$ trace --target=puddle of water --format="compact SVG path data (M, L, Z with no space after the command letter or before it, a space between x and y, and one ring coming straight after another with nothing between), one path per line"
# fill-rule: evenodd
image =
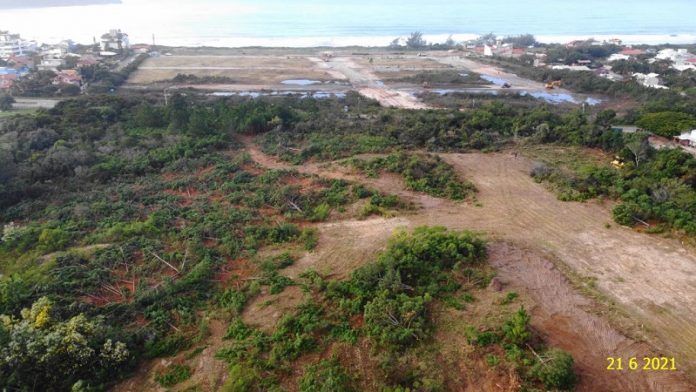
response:
M235 92L214 92L209 94L210 96L225 97L229 97L233 96L257 98L263 96L298 96L302 98L306 98L310 97L318 99L326 99L334 97L339 98L344 98L347 93L342 92L306 91L237 91Z
M483 74L479 77L485 80L498 86L502 86L507 83L508 83L506 80L495 77L488 75L483 75Z
M304 79L291 79L289 80L285 80L281 81L281 84L288 85L307 86L312 85L319 84L323 83L321 81Z
M570 103L577 104L581 103L576 100L572 95L563 93L555 94L543 91L535 91L531 92L525 91L519 91L517 94L521 96L530 96L553 104ZM500 95L498 90L476 89L433 89L428 91L435 94L442 95L453 93L479 94L496 95ZM599 99L588 97L583 102L591 106L595 106L603 102ZM514 94L515 92L511 91L506 94Z
M526 92L528 91L521 91L519 96L525 96L529 95L537 99L540 99L550 103L554 103L558 104L563 103L578 103L572 95L563 93L556 94L540 91Z

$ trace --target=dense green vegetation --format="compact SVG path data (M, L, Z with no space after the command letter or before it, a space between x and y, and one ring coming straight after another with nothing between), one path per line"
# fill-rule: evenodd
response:
M235 374L246 374L250 385L260 385L262 389L273 389L288 374L290 362L304 353L339 349L343 343L351 345L366 340L382 361L377 382L380 390L440 390L444 388L443 380L420 372L405 360L419 353L433 339L432 334L437 327L433 315L434 311L445 305L443 301L464 290L475 292L487 286L491 276L485 266L486 249L484 241L469 232L452 232L440 227L420 227L412 233L401 232L391 239L386 250L373 263L356 270L348 281L326 281L315 273L303 274L304 286L310 298L291 316L287 316L278 323L273 333L268 334L245 325L237 317L241 308L231 309L232 322L227 336L232 344L220 352L219 357L229 361ZM526 344L535 344L528 326L530 316L521 308L493 330L469 329L470 342L484 352L503 348L509 353L504 365L519 373L529 387L543 383L551 388L568 389L573 386L575 378L571 359L552 366L556 371L552 375L546 363L541 370L536 370L536 361ZM366 381L345 372L345 368L364 364L339 363L337 357L308 367L299 382L300 391L363 390ZM253 290L249 283L237 294L247 298ZM228 390L240 390L238 379L230 382L239 385Z
M696 128L696 116L685 113L675 112L659 112L655 113L645 113L636 121L636 125L647 131L663 136L668 137L678 135L684 132L688 132Z
M0 328L3 351L0 361L0 384L21 391L40 383L45 390L62 391L77 387L104 389L143 359L173 355L192 346L202 309L216 296L215 278L232 260L253 257L260 248L281 244L309 249L317 245L316 231L300 225L334 216L350 216L345 206L363 201L368 207L359 215L383 214L407 206L398 199L356 184L301 175L293 171L263 170L238 149L235 134L282 126L283 108L264 102L251 101L190 106L174 98L171 107L159 108L140 100L111 97L94 97L60 103L55 109L5 120L0 129L0 197L2 229L0 245L0 312L4 320ZM263 274L257 285L275 293L294 282L276 272L293 261L286 257L267 261L257 267ZM172 375L161 375L164 384L183 379L184 370ZM227 295L230 304L243 304L238 297Z
M475 73L463 73L455 71L426 71L424 72L420 72L413 75L395 79L390 79L395 82L404 82L421 84L432 85L481 85L490 84L490 82L480 78L480 75Z
M373 262L355 271L346 281L310 272L291 278L282 271L319 244L316 222L396 213L409 206L398 198L357 184L260 167L240 148L239 135L254 136L268 152L295 163L345 158L360 153L379 153L381 157L349 161L372 176L383 170L400 174L412 189L459 200L473 193L473 187L436 156L414 150L443 151L495 150L511 143L551 143L600 148L619 156L625 167L589 166L573 172L539 164L533 174L541 181L554 181L568 200L608 197L620 199L614 214L621 225L646 222L655 228L680 230L696 236L696 159L678 150L651 150L642 134L626 136L611 128L617 114L609 110L588 114L540 105L530 108L492 100L466 111L410 111L383 108L352 93L344 99L323 100L290 98L198 100L175 94L164 108L142 98L95 96L61 102L55 109L3 120L0 124L0 274L0 344L0 384L24 391L41 381L49 390L106 389L145 359L199 353L206 335L208 311L223 315L229 323L225 347L216 354L231 365L226 390L279 390L289 381L303 390L365 390L366 380L355 375L346 350L355 345L368 347L377 390L444 390L455 382L439 369L433 342L442 327L437 316L452 311L467 324L465 341L488 366L518 374L526 388L570 389L575 381L571 357L546 348L529 326L529 314L519 306L513 293L499 294L493 316L478 320L464 310L479 298L491 295L485 289L493 275L485 263L485 242L470 233L428 227L398 234ZM302 289L305 300L267 330L244 324L242 314L256 298ZM195 368L177 364L156 375L161 386L178 385L195 376ZM312 359L299 375L293 365ZM55 372L35 373L51 369L65 369L58 381ZM74 350L67 350L61 341L75 341ZM545 360L541 367L530 346Z
M203 77L191 74L178 74L170 81L176 83L204 84L231 84L236 83L236 81L228 77L216 75L210 76L203 76Z
M408 188L415 191L424 192L437 197L444 197L454 200L462 200L469 196L476 191L475 186L468 182L461 180L452 167L446 163L438 156L400 152L381 157L365 160L354 158L349 161L352 166L365 171L370 176L377 177L381 170L402 175Z
M561 80L564 88L580 93L599 94L612 98L627 99L641 103L640 112L647 113L668 111L688 113L696 116L696 94L693 94L693 73L677 73L673 70L668 72L670 83L676 87L668 90L651 88L642 85L631 79L621 82L615 82L597 75L591 71L557 70L546 68L531 67L530 60L523 58L519 60L498 58L492 62L503 67L520 76L542 82Z
M650 232L660 232L668 229L682 232L690 236L696 235L696 158L681 149L666 149L656 150L650 147L645 134L638 134L629 138L619 153L624 163L622 169L605 166L587 165L574 172L542 164L535 165L531 173L538 181L550 181L558 186L559 197L564 200L585 200L600 196L604 196L621 200L614 210L614 218L617 223L629 226L651 224Z

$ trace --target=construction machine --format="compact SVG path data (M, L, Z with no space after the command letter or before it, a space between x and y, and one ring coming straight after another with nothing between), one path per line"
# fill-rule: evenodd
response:
M562 80L557 80L555 81L549 82L545 84L545 88L550 90L553 89L557 87L561 87L562 82L560 81Z

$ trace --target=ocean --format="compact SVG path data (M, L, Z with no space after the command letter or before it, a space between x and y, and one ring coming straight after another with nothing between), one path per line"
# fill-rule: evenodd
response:
M419 0L345 0L341 1L307 0L244 0L234 1L212 0L123 0L121 4L0 10L0 30L9 30L25 37L48 43L69 39L82 43L89 43L112 28L119 28L130 35L131 42L151 43L154 37L157 44L176 46L347 46L351 45L384 46L397 37L404 37L414 31L421 31L430 42L442 42L451 34L456 41L491 32L501 36L533 33L541 42L564 42L574 39L592 37L603 39L618 37L629 43L696 43L696 0L536 0L515 1L497 0Z

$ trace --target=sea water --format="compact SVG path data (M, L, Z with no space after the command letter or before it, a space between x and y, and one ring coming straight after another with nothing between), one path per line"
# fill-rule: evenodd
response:
M157 44L191 46L344 46L352 45L385 46L396 37L404 37L414 31L421 31L430 42L442 42L451 34L456 41L491 32L501 35L532 33L544 42L564 42L578 38L594 37L598 39L621 38L628 43L696 43L696 1L692 0L544 0L417 0L241 0L235 1L213 0L123 0L121 4L48 8L15 9L9 10L0 8L0 30L9 30L43 42L55 42L69 38L81 43L89 43L112 28L119 28L130 35L132 42L152 43L154 37Z

